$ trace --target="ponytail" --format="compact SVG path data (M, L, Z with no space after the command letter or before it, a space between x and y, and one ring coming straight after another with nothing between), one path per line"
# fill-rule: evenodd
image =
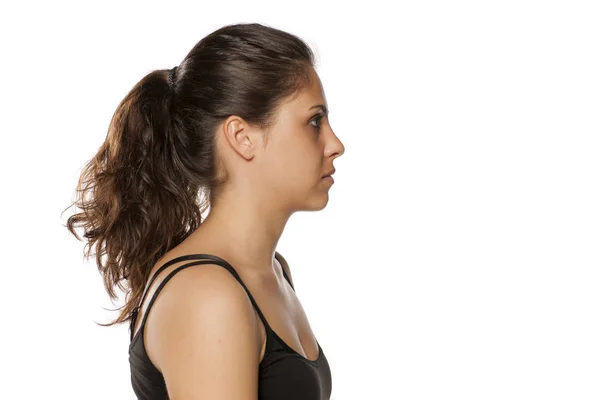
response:
M107 326L127 321L140 300L151 268L166 252L184 240L201 222L202 207L196 202L198 189L190 179L191 174L179 157L177 151L184 133L179 129L173 109L174 89L169 80L169 70L157 70L150 73L137 83L119 104L110 122L107 137L95 156L85 165L78 183L76 204L82 211L68 218L67 229L80 240L74 229L76 225L84 228L84 236L87 241L84 251L85 257L90 257L92 247L95 247L96 264L103 277L106 290L113 301L117 298L115 286L126 292L129 297L118 318L111 323L98 325Z

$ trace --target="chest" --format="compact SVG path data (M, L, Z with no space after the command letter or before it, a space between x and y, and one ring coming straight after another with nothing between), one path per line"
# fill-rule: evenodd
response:
M267 322L270 327L281 340L295 352L307 359L314 360L318 358L319 352L317 341L313 332L308 318L299 298L289 284L283 285L272 285L253 288L254 297ZM261 338L263 343L261 355L261 359L264 354L266 343L266 328L261 322Z

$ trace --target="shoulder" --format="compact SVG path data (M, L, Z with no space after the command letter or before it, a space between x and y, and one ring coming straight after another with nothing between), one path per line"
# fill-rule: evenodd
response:
M257 315L245 290L238 280L224 267L214 264L204 264L180 270L162 290L151 314L156 322L146 332L145 342L152 354L152 361L164 376L169 392L174 398L185 397L185 393L201 393L209 397L215 393L226 393L232 398L242 398L255 390L261 345ZM235 385L228 385L224 380L234 370L239 379Z
M245 320L252 320L255 313L252 303L247 293L239 281L223 266L215 264L202 264L188 267L177 272L162 289L152 308L152 312L161 322L161 334L171 334L170 327L186 321L190 317L197 319L216 317L220 318L241 317ZM167 270L160 274L166 276Z

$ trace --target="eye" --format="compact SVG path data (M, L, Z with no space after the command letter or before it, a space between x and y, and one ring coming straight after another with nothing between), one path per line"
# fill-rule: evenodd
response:
M321 127L321 123L320 122L323 117L322 113L321 115L311 121L311 125L313 121L314 122L317 122L317 125L312 125L316 132L320 132Z

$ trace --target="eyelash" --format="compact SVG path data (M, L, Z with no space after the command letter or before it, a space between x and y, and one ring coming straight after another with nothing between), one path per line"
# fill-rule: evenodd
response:
M312 125L314 129L317 133L320 132L321 127L320 120L325 116L321 114L316 118L311 121L311 124L313 121L317 121L318 123L318 125L316 126Z

